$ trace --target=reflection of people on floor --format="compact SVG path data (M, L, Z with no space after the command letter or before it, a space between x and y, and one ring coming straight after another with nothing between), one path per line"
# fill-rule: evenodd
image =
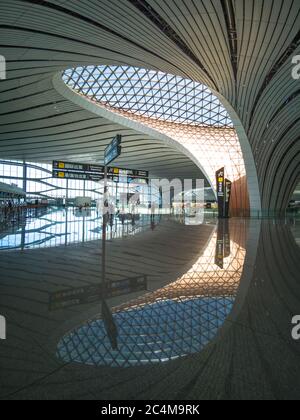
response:
M136 203L132 203L131 206L131 211L132 219L136 218L135 217L136 209Z
M99 218L99 214L101 214L103 205L103 201L101 199L97 199L99 200L96 200L96 203L97 215Z
M122 226L124 226L125 222L125 220L126 216L124 207L123 206L119 212L119 217L121 221Z
M155 220L151 221L151 230L154 231L156 227L155 221L153 221Z
M132 214L131 217L132 226L135 226L136 222L135 221L135 214Z
M114 224L115 210L115 206L113 202L110 202L109 205L108 209L109 213L109 223L111 227L112 228Z
M157 203L153 202L151 204L151 223L155 221L156 208L156 204Z

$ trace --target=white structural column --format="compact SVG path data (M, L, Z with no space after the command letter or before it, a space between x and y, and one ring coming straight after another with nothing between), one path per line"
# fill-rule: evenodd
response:
M258 178L257 171L252 150L247 134L243 125L240 119L235 111L228 101L223 97L216 92L214 92L221 102L226 108L230 116L235 128L239 141L243 156L247 178L247 183L248 187L250 204L251 216L260 216L262 209L262 204Z

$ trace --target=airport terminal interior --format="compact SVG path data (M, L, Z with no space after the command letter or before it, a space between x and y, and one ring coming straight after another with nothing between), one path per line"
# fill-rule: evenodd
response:
M300 0L0 0L0 400L194 401L213 400L298 400L300 396L300 16Z

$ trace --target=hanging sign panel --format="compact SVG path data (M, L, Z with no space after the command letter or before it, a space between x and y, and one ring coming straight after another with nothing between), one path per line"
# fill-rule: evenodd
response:
M63 179L84 180L88 180L98 182L104 178L104 166L78 163L74 163L59 161L53 161L53 178ZM108 167L108 179L112 180L118 183L126 183L147 184L149 180L149 172L144 170L125 169L114 167Z
M73 163L60 161L53 161L53 178L64 179L84 180L99 181L103 179L104 173L104 166L77 163Z
M112 141L106 149L105 148L104 165L106 166L108 165L121 155L122 149L121 145L122 141L122 137L121 135L117 135Z

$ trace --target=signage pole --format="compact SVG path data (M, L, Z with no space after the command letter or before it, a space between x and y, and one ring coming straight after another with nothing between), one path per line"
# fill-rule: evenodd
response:
M66 208L68 207L69 191L69 181L67 178L66 183L66 194L65 198L66 202L65 204Z
M105 165L104 172L104 186L103 207L103 218L102 239L102 279L103 291L105 290L106 274L106 240L107 220L107 194L108 190L107 183L107 165Z
M107 227L109 206L108 199L108 178L108 165L118 157L121 155L122 147L121 148L122 136L118 134L106 148L104 155L104 185L103 208L103 220L102 243L102 282L103 294L105 293L106 285L106 243Z

